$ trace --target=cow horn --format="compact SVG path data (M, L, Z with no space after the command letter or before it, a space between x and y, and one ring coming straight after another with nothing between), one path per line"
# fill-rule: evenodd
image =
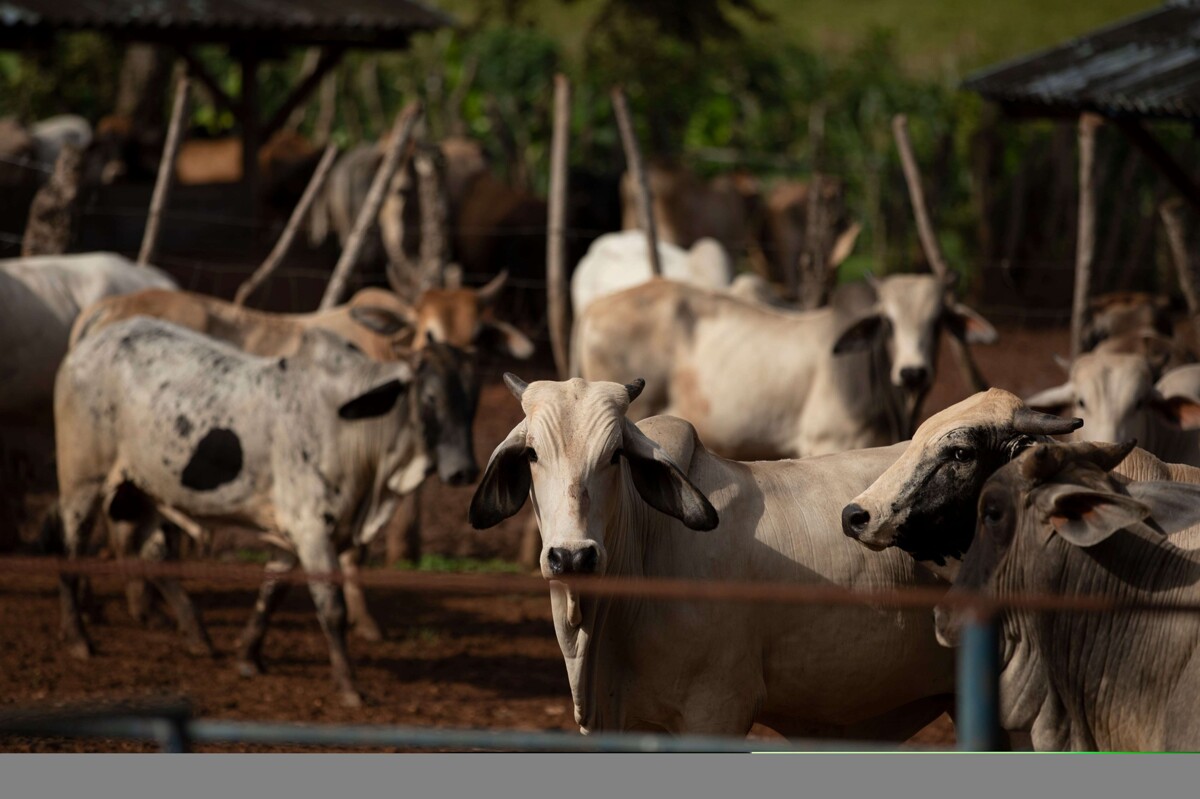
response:
M529 384L511 372L506 372L503 376L504 381L509 389L518 400L521 400L525 391Z
M1015 413L1013 419L1013 428L1020 433L1034 435L1061 435L1074 431L1083 425L1083 420L1077 417L1068 419L1036 411L1026 407L1020 407Z
M505 284L508 277L508 270L502 270L491 280L477 291L478 302L482 305L489 305L494 301Z
M1036 481L1043 480L1056 474L1062 469L1066 448L1060 445L1046 444L1039 444L1027 452L1023 457L1019 468L1023 477L1030 481Z
M631 403L640 395L645 386L645 380L642 378L638 378L631 382L624 385Z

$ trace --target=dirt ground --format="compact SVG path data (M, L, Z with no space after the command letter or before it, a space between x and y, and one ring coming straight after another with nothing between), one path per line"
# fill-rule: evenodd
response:
M369 598L386 634L383 642L352 641L351 653L368 706L355 711L339 707L330 682L327 650L306 591L294 590L272 623L264 652L268 673L252 680L238 677L232 664L233 643L251 611L255 591L218 585L189 585L219 653L215 662L186 655L175 630L137 627L126 612L120 584L106 579L95 584L104 621L90 628L99 653L87 664L70 659L58 644L58 605L55 583L48 577L31 575L0 580L0 707L170 696L186 696L199 716L226 719L335 723L381 723L433 727L540 730L575 730L564 666L551 624L548 596L457 597L374 591ZM490 531L472 531L465 517L472 488L448 488L432 482L424 490L424 551L444 555L515 559L528 510ZM1001 329L1001 344L974 349L982 372L993 384L1024 395L1063 380L1050 355L1067 351L1065 330ZM521 417L518 404L495 378L484 387L475 435L481 464ZM109 740L0 738L0 751L153 751L153 745ZM925 405L928 414L967 396L955 366L943 348L938 384ZM913 739L922 744L951 745L953 727L944 716ZM266 747L225 745L199 747L215 751L271 751ZM522 369L522 378L546 377L535 370ZM756 736L773 737L770 731L756 727ZM32 525L21 532L27 541L33 535Z

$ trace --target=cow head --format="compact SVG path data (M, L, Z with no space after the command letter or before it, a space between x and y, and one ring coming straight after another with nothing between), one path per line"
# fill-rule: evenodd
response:
M869 350L882 342L886 347L890 363L890 383L908 397L909 411L914 410L932 385L940 331L944 327L951 334L969 343L993 343L997 337L995 329L979 314L953 299L951 289L947 282L933 275L895 275L870 281L877 298L874 307L859 315L838 338L833 349L834 354Z
M406 304L402 314L413 328L413 340L418 347L431 338L469 351L480 351L505 354L520 359L528 359L534 352L533 342L515 326L494 318L493 306L509 277L504 270L479 289L461 287L457 270L447 270L451 275L445 287L431 287L418 292L407 275L397 267L388 266L388 279L399 297L416 297Z
M1136 530L1153 538L1179 531L1200 521L1200 485L1170 482L1120 482L1108 473L1133 450L1133 441L1122 444L1037 444L995 473L983 487L978 502L978 520L974 541L956 577L952 592L995 594L1001 585L1020 590L1045 590L1025 573L1053 574L1051 545L1056 538L1072 547L1097 547L1119 530ZM964 613L948 603L935 608L935 625L939 641L945 646L956 646Z
M893 545L900 547L919 560L946 567L948 559L960 559L967 550L974 530L977 499L985 481L1001 466L1042 437L1070 432L1083 424L1079 419L1064 419L1032 411L1014 395L996 388L973 396L932 416L918 428L907 451L870 486L842 510L843 533L878 551Z
M1083 419L1083 428L1074 435L1081 440L1116 442L1132 439L1150 441L1149 428L1156 423L1190 424L1200 420L1200 403L1184 397L1164 398L1156 389L1152 365L1143 355L1117 354L1097 351L1080 356L1070 367L1068 381L1062 385L1044 390L1025 401L1032 408L1053 414L1070 413Z
M473 356L458 348L429 339L416 354L416 382L420 416L428 450L436 454L438 476L445 484L459 486L474 483L479 471L474 455L472 425L478 401L479 387Z
M1095 296L1089 301L1087 318L1082 332L1082 348L1085 352L1093 350L1102 342L1146 329L1152 330L1165 337L1173 336L1173 327L1170 316L1170 300L1167 296L1138 292L1113 292Z
M645 386L642 380L627 385L574 379L563 382L540 381L529 385L508 373L505 382L521 402L526 416L492 455L470 507L470 522L478 529L491 527L520 510L529 495L542 536L541 571L547 579L573 574L603 574L611 559L626 542L605 540L605 530L620 529L629 522L626 498L631 488L650 507L675 518L694 530L711 530L718 522L715 509L663 449L626 418L627 408Z

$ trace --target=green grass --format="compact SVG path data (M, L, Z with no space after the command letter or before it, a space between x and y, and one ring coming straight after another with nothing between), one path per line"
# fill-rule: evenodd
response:
M833 54L853 49L873 27L895 30L902 60L913 73L928 76L943 75L953 80L978 67L1061 43L1118 19L1158 7L1153 0L1008 0L1004 2L981 2L977 0L757 0L760 7L775 16L773 21L761 24L741 15L743 30L769 47L772 42L795 42ZM537 27L557 38L571 55L579 54L583 39L603 0L530 0L531 15ZM437 4L465 23L476 18L479 4L473 0L435 0Z
M457 557L427 554L422 556L417 563L403 562L396 564L395 569L411 571L474 573L518 573L522 571L518 564L498 559L484 559Z

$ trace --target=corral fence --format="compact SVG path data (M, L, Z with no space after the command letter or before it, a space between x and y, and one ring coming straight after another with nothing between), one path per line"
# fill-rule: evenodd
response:
M131 739L156 742L163 752L180 752L199 742L336 747L403 747L413 749L592 752L727 752L862 751L922 748L877 742L829 740L793 741L784 744L723 737L604 733L581 736L572 733L403 727L382 725L307 725L193 718L186 700L49 709L30 707L0 712L0 735L54 736ZM560 580L581 595L648 599L908 609L930 609L937 604L967 610L957 653L957 694L955 718L957 749L964 751L996 751L1004 746L999 720L1000 616L1006 612L1125 613L1200 613L1200 603L1167 604L1082 595L1026 594L1001 598L979 594L951 593L939 587L855 591L833 585L602 577L571 577ZM255 586L263 580L263 569L254 565L17 557L0 558L0 575L72 575L129 579L156 577ZM455 574L364 570L358 577L360 585L423 593L502 595L548 593L548 582L538 577L519 575ZM300 584L315 581L342 583L345 575L289 572L275 578Z

